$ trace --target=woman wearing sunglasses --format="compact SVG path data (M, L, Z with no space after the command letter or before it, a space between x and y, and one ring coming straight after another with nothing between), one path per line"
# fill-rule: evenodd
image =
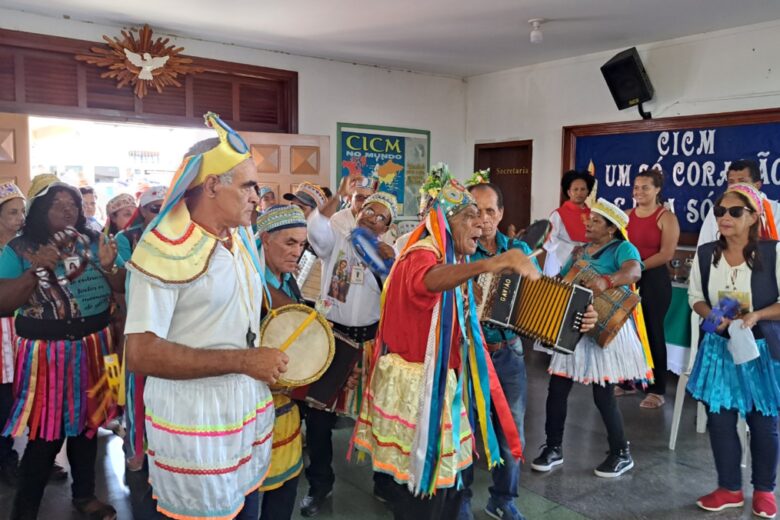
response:
M774 494L778 453L778 410L780 406L780 364L777 360L779 353L770 348L765 337L774 320L780 320L780 267L776 241L759 240L759 225L764 213L760 193L750 184L733 184L716 202L713 210L720 234L718 240L699 247L689 281L689 303L698 315L718 325L715 333L704 332L687 388L693 397L707 405L709 435L718 477L718 489L698 499L697 505L708 512L743 506L741 459L741 447L736 428L738 416L745 417L750 428L751 440L753 497L752 508L754 515L765 518L774 518L777 511ZM727 329L732 321L728 317L718 320L711 315L713 307L726 297L739 301L740 309L737 316L743 320L743 326L752 328L756 340L758 357L735 365Z

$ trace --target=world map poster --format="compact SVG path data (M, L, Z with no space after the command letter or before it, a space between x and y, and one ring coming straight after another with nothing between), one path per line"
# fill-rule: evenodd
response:
M416 216L418 210L419 190L428 168L429 158L429 136L402 135L372 129L371 131L349 130L341 130L339 141L340 178L349 175L360 175L377 179L379 186L378 190L394 195L398 202L398 212L404 216Z

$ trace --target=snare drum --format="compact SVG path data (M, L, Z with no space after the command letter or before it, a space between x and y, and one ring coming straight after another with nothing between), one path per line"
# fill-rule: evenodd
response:
M331 328L324 317L309 307L299 304L291 304L270 311L260 328L260 344L265 347L283 350L289 357L286 372L278 379L278 385L285 387L297 387L307 385L319 379L326 371L333 360L335 351L334 338Z

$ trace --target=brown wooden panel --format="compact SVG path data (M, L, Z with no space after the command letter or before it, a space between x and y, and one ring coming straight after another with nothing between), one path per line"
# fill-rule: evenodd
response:
M9 101L14 101L15 97L15 84L14 61L14 55L10 52L0 51L0 100Z
M525 229L530 223L531 204L532 164L532 140L481 144L475 144L475 170L490 168L490 181L501 189L504 200L504 215L499 227L504 234L510 224L514 224L517 230Z
M210 76L204 75L194 76L193 83L194 96L193 105L195 114L201 115L209 111L219 114L224 120L233 120L233 86L231 81Z
M155 90L150 91L142 101L142 110L144 113L179 116L186 116L186 92L184 88L168 88L159 93Z
M102 71L95 67L86 67L82 66L85 75L86 85L86 104L88 108L107 109L131 111L134 109L134 97L131 89L117 89L115 83L100 77Z
M115 80L99 78L102 69L77 62L74 55L87 53L92 46L107 47L102 43L0 29L0 111L4 112L172 125L202 127L202 113L210 110L218 113L236 129L241 131L297 133L298 72L192 57L194 66L204 69L205 73L188 76L184 79L185 87L167 87L161 95L154 91L141 101L133 97L128 86L117 90Z
M78 106L77 62L67 56L49 55L41 53L32 53L24 55L24 81L26 103L41 103L64 106Z
M274 82L264 82L262 83L258 81L252 84L242 83L239 86L239 120L246 122L262 123L274 125L279 125L279 109L280 93L279 84Z

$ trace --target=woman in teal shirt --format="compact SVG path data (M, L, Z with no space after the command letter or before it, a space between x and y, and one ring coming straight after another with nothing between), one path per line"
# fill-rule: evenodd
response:
M606 478L617 477L634 467L623 429L623 421L614 396L613 384L625 380L647 380L652 376L633 322L629 319L610 343L603 347L588 335L582 337L573 354L554 353L548 370L551 375L546 406L546 444L540 455L532 464L533 470L546 472L563 462L562 445L568 395L575 381L592 386L594 401L602 417L608 434L609 450L607 458L593 471L597 476ZM642 264L638 250L625 239L624 230L628 222L626 214L616 206L600 198L592 208L586 227L587 244L575 250L560 272L564 276L579 259L587 262L600 276L586 285L593 291L595 296L613 287L632 284L640 279Z
M74 481L72 486L74 507L92 518L115 519L115 509L95 498L95 464L97 449L96 428L112 417L113 406L102 400L109 392L104 376L103 357L114 350L108 325L111 289L121 289L122 282L114 267L116 244L87 229L79 190L59 181L55 175L45 174L34 178L29 195L27 220L21 234L9 242L0 255L0 313L17 312L15 323L17 337L17 372L14 384L15 401L8 421L3 430L4 435L20 436L29 428L29 440L19 468L19 480L11 514L12 519L35 518L56 455L68 437L67 452Z

